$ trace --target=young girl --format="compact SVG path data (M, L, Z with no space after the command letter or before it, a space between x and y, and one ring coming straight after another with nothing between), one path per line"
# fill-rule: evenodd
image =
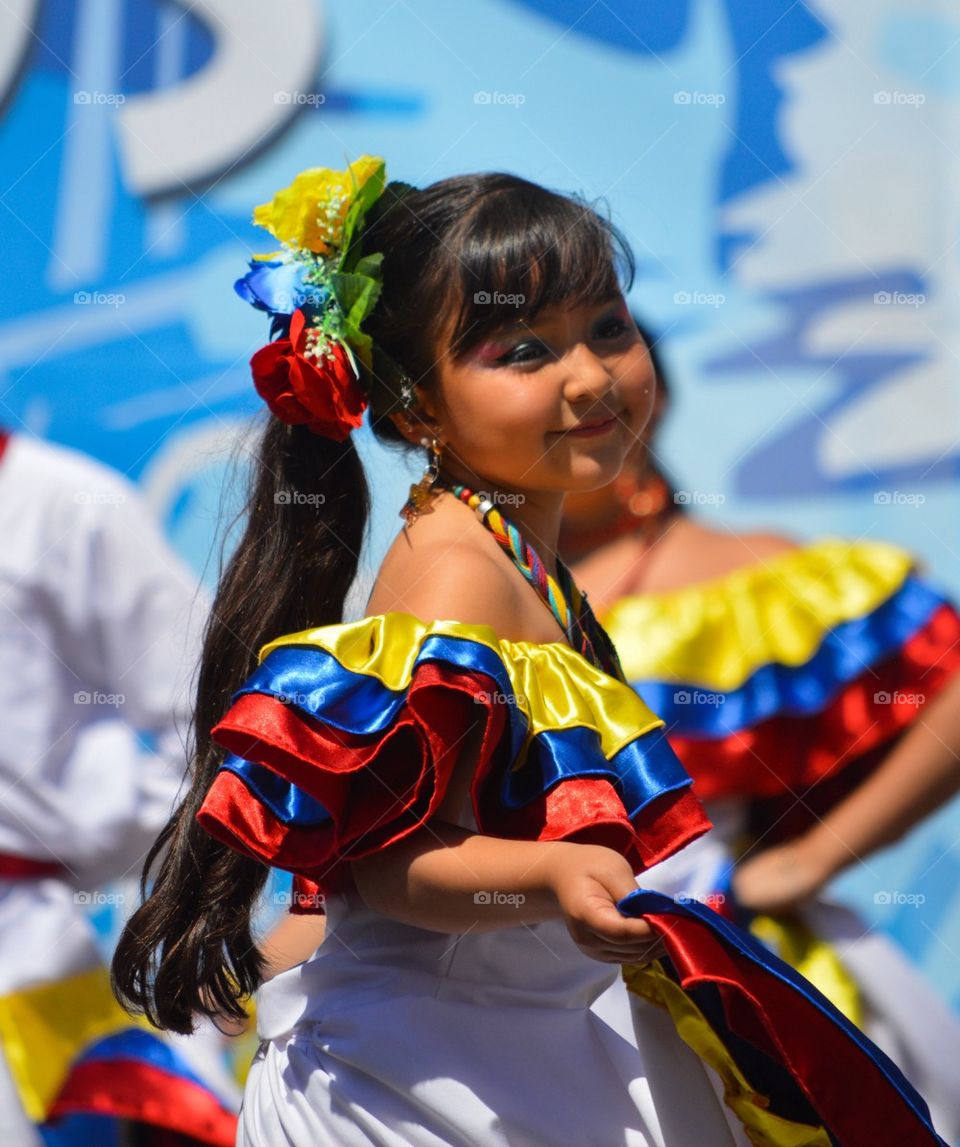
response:
M960 1023L891 942L852 912L820 895L832 876L897 839L960 787L960 615L900 548L876 541L823 538L803 546L781 536L713 528L689 515L658 467L657 429L669 398L669 384L654 348L658 397L637 449L614 484L566 499L560 544L618 648L628 679L666 721L672 745L693 777L719 835L741 859L725 892L710 883L719 870L704 864L694 876L692 854L663 866L690 896L726 895L725 906L808 977L890 1054L927 1098L940 1131L953 1142L960 1138ZM920 890L902 887L877 894L907 896Z
M344 173L312 168L254 214L286 246L276 256L255 261L237 289L273 317L278 338L252 357L255 383L273 413L257 464L246 531L222 579L205 643L196 709L193 787L147 861L161 860L153 890L121 939L114 965L117 992L166 1027L185 1030L195 1009L231 1014L260 981L261 961L250 932L250 909L271 863L295 873L295 906L327 911L327 936L315 956L266 982L257 996L260 1047L247 1081L238 1142L250 1147L655 1145L939 1143L922 1101L887 1060L783 967L715 914L637 890L635 875L694 840L709 827L655 718L624 681L614 650L555 552L563 493L611 481L648 416L652 394L648 355L627 314L617 270L633 266L615 229L586 205L504 173L455 177L420 190L384 181L383 162L365 156ZM404 508L407 526L387 553L362 620L341 621L367 521L367 481L350 435L368 405L372 429L385 443L429 445L433 463ZM631 990L626 1012L607 1025L590 1007L622 968Z

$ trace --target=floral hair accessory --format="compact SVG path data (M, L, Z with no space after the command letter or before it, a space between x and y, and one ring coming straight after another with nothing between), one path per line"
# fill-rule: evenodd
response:
M381 158L362 156L342 172L323 167L304 170L269 202L255 208L252 220L284 244L280 251L251 259L249 272L234 284L239 296L272 316L271 329L286 333L258 350L249 360L256 389L276 417L291 425L304 424L313 432L342 442L360 422L368 401L361 385L358 361L372 371L373 340L360 329L380 295L382 253L362 254L359 239L366 213L385 190L385 164Z

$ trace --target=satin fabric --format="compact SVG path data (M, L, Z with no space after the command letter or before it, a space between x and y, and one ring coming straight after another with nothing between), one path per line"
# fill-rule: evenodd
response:
M839 1147L874 1147L881 1142L947 1147L932 1126L927 1105L897 1067L807 981L753 938L698 902L678 903L661 893L640 889L617 903L624 914L644 917L661 935L669 956L659 967L625 967L623 975L631 992L662 1003L671 1011L682 1037L724 1075L737 1098L733 1105L749 1130L764 1133L771 1147L788 1147L799 1142L830 1142L817 1137L825 1129ZM662 972L684 991L682 997L657 982ZM819 1134L810 1140L796 1137L806 1127ZM779 1117L776 1125L765 1120L767 1112Z
M662 725L627 684L596 669L566 645L499 642L489 627L444 621L425 623L407 614L388 614L283 637L263 647L261 663L212 734L230 752L197 817L224 842L328 887L331 868L384 847L427 822L448 787L459 743L479 724L471 803L476 831L528 839L601 840L621 849L637 870L676 853L708 824L662 734ZM712 912L645 891L620 903L621 911L643 913L667 938L672 964L681 970L676 989L690 999L752 1088L751 1109L769 1108L776 1118L745 1126L766 1128L772 1146L793 1147L826 1129L842 1147L866 1147L868 1139L854 1128L885 1122L908 1142L938 1144L922 1101L889 1063L811 988L801 988L780 961ZM372 1126L386 1111L369 1078L362 1007L378 999L378 1013L404 1012L406 947L364 965L362 931L342 931L364 908L358 905L332 931L333 940L349 934L351 946L344 991L360 992L358 1016L331 991L330 970L338 967L337 949L304 965L304 977L328 969L320 994L318 1042L297 1035L305 1014L300 991L286 1020L261 1007L262 1033L270 1042L251 1072L251 1112L242 1132L256 1142L287 1117L265 1101L271 1087L295 1067L290 1034L316 1059L316 1079L337 1081L337 1059L346 1053L357 1072L355 1099ZM464 944L479 955L457 1002L460 1014L476 1000L500 998L509 986L505 959L530 929L512 929ZM576 1004L561 992L549 1011L532 989L531 974L550 975L537 959L517 968L516 1006L553 1016ZM371 945L381 933L403 933L448 957L456 945L384 922L372 929ZM570 951L571 984L589 975L588 1005L600 982L596 969ZM418 1009L430 1007L441 991L433 974L415 978ZM570 946L556 920L542 930L557 948ZM827 1044L832 1058L828 1073L815 1058ZM851 1080L838 1107L837 1073ZM337 1039L337 1010L344 1016L349 1036ZM777 1025L796 1024L791 1038L776 1038ZM350 904L349 888L339 887L333 903ZM325 1104L334 1093L324 1083L315 1100ZM692 992L700 980L723 993ZM268 983L260 1004L283 991ZM482 1073L461 1082L484 1089ZM637 1017L637 1049L648 1017ZM619 841L597 830L623 829ZM440 1046L443 1032L422 1037ZM467 1054L465 1071L480 1071ZM378 1069L393 1079L398 1067Z
M602 618L638 688L668 721L671 743L695 780L695 788L713 814L719 803L733 802L746 812L741 827L771 845L800 833L862 780L960 668L960 616L949 601L917 573L911 556L897 547L826 539L685 590L622 601ZM953 1065L960 1050L960 1023L902 960L897 965L882 938L853 965L854 939L870 929L860 920L839 938L820 926L833 918L819 899L799 916L799 923L765 917L737 922L756 931L795 968L810 975L827 996L894 1055L928 1099L943 1135L960 1135L960 1097ZM745 840L721 831L717 835L737 855ZM693 895L716 897L715 886L691 888ZM925 1054L928 1042L935 1041L940 1055Z
M619 848L642 870L707 830L709 824L690 792L691 782L663 735L662 724L627 685L595 668L566 645L499 642L490 627L443 621L426 624L407 614L389 614L283 637L264 647L260 666L238 690L230 710L212 732L229 753L197 816L201 824L225 842L332 889L343 876L339 861L366 855L415 830L433 814L447 790L465 732L477 724L481 731L471 795L474 815L483 832L523 839L556 840L574 836Z
M238 1119L227 1100L217 1095L172 1042L122 1010L112 994L107 969L100 965L77 975L0 996L0 1033L6 1064L25 1113L40 1126L78 1113L136 1120L178 1132L215 1147L233 1147Z
M668 725L681 722L687 735L707 738L722 736L779 715L804 716L822 711L837 697L846 685L862 676L865 667L884 662L929 626L937 611L949 609L943 596L916 578L908 578L900 588L870 613L822 632L821 643L810 658L798 666L776 661L759 666L737 688L718 692L718 704L696 703L697 686L691 683L659 680L638 680L631 682Z
M688 683L707 690L730 691L738 688L762 665L801 666L812 658L829 630L872 612L900 589L914 565L911 555L897 547L883 543L827 538L732 572L722 577L670 592L623 597L599 618L617 646L625 674L631 681L664 680Z
M701 799L791 796L862 761L911 725L923 703L936 694L960 668L960 615L945 596L918 576L908 553L884 544L827 539L718 579L673 592L621 599L602 619L619 651L631 683L668 724L671 743L692 776Z

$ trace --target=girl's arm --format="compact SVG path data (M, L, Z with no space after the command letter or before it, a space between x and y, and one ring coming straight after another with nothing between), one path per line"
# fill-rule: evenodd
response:
M783 911L802 901L854 862L895 841L960 790L960 676L955 677L938 697L923 709L914 724L872 774L813 828L790 843L768 849L738 866L734 879L734 891L743 905L756 911Z
M579 843L512 840L483 835L462 826L475 773L482 730L479 719L462 737L447 789L428 824L384 849L351 862L356 889L369 907L393 919L425 929L450 934L489 931L563 918L573 939L587 955L606 962L641 963L654 959L660 950L660 940L645 920L622 916L615 902L637 888L630 864L615 849ZM526 584L519 595L514 571L476 545L451 537L420 545L411 530L410 542L431 577L412 582L404 578L402 596L394 597L382 581L368 600L367 611L402 610L421 618L450 617L468 623L493 625L500 634L523 634L529 602Z
M262 941L260 947L266 962L263 977L266 980L308 959L323 942L326 923L325 916L316 914L291 914L287 913Z
M623 917L614 903L637 887L629 862L612 848L569 842L516 841L482 835L434 818L422 829L381 852L353 862L352 869L357 889L368 906L394 919L429 930L455 934L489 931L563 918L572 937L587 955L607 963L643 963L655 958L661 950L655 932L641 919Z
M368 906L391 918L429 930L454 934L489 931L563 918L573 939L588 956L608 962L643 963L657 957L661 943L643 919L623 917L614 903L637 888L631 867L623 856L608 847L561 841L548 842L513 840L483 835L463 827L482 731L478 722L461 738L450 782L433 818L419 830L382 851L354 861L351 866L356 888Z

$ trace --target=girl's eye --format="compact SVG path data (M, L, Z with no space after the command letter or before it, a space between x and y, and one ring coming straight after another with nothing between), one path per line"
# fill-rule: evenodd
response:
M543 343L527 341L519 344L510 351L498 357L495 361L500 365L517 365L536 361L542 355L548 353L548 349ZM628 323L620 317L614 317L601 323L598 337L606 339L619 339L631 329Z
M605 332L601 337L610 338L618 338L627 333L630 327L623 319L616 317L602 324L601 331Z
M520 364L533 361L541 354L546 352L546 348L542 343L534 342L526 342L520 344L496 360L499 365Z

